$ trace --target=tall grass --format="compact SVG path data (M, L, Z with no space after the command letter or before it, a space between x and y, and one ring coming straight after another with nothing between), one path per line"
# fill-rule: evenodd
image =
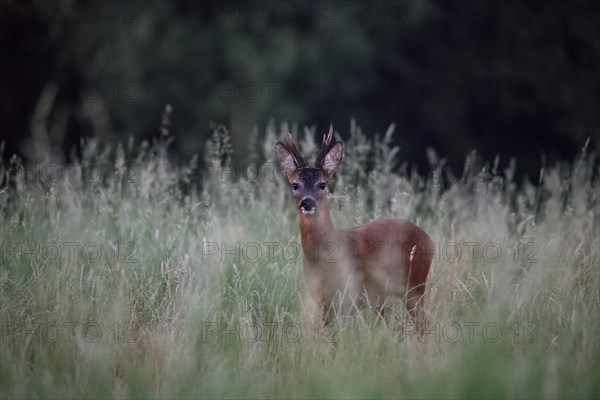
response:
M546 167L535 182L515 182L516 164L484 163L469 153L462 174L454 175L430 149L430 170L425 176L399 161L398 149L392 147L393 125L384 136L369 139L353 121L343 164L333 185L331 204L334 223L342 229L380 217L407 218L421 225L436 241L436 254L430 275L426 304L429 328L422 337L412 333L401 306L392 325L381 325L368 310L324 330L304 290L298 228L289 188L271 159L279 131L271 124L263 136L255 133L244 163L234 165L227 130L217 125L203 158L180 166L169 161L167 147L171 139L166 131L155 142L109 148L92 139L83 144L81 159L66 166L51 164L23 165L16 157L1 160L6 167L0 195L0 325L0 398L196 397L480 398L600 397L600 194L600 172L595 153L585 148L573 163ZM314 132L305 130L300 146L309 154L315 147Z

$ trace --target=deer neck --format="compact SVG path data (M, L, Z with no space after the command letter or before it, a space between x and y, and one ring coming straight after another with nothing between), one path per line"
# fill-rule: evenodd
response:
M338 235L331 221L330 210L327 201L323 201L318 210L314 215L305 215L299 212L299 223L302 247L305 262L314 265L319 264L323 257L324 251L333 242L337 245L338 239Z

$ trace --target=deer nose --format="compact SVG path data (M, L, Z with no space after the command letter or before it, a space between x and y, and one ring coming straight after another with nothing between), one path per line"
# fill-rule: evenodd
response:
M312 198L308 197L304 197L301 201L299 205L300 208L303 213L313 213L316 207L316 201Z

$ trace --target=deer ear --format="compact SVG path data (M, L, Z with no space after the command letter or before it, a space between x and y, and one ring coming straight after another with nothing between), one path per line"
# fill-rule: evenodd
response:
M323 161L322 168L327 175L331 176L337 168L342 160L343 154L343 145L340 141L331 148L325 156Z
M275 152L277 160L281 168L285 174L289 177L296 171L297 167L296 163L292 155L282 143L278 142L275 147Z

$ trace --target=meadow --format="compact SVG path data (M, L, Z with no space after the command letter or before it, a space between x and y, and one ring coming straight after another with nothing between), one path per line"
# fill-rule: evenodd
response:
M342 229L382 217L407 218L426 230L437 245L426 294L427 331L416 335L401 304L389 326L381 323L370 309L339 317L331 327L323 327L305 290L297 218L287 182L272 159L280 128L271 123L263 134L255 131L242 163L233 161L231 141L224 126L215 126L205 154L182 165L169 159L168 147L173 139L166 130L153 142L107 146L94 139L84 141L78 160L68 165L48 163L25 165L17 158L0 152L4 175L0 189L0 398L600 398L600 171L596 151L585 146L573 162L546 166L537 177L521 178L515 160L481 160L475 152L466 154L463 171L451 171L432 149L427 150L430 170L421 172L401 161L401 150L392 146L393 125L385 134L369 137L352 121L345 143L346 153L330 194L333 224ZM303 153L313 154L320 136L312 130L297 134Z

